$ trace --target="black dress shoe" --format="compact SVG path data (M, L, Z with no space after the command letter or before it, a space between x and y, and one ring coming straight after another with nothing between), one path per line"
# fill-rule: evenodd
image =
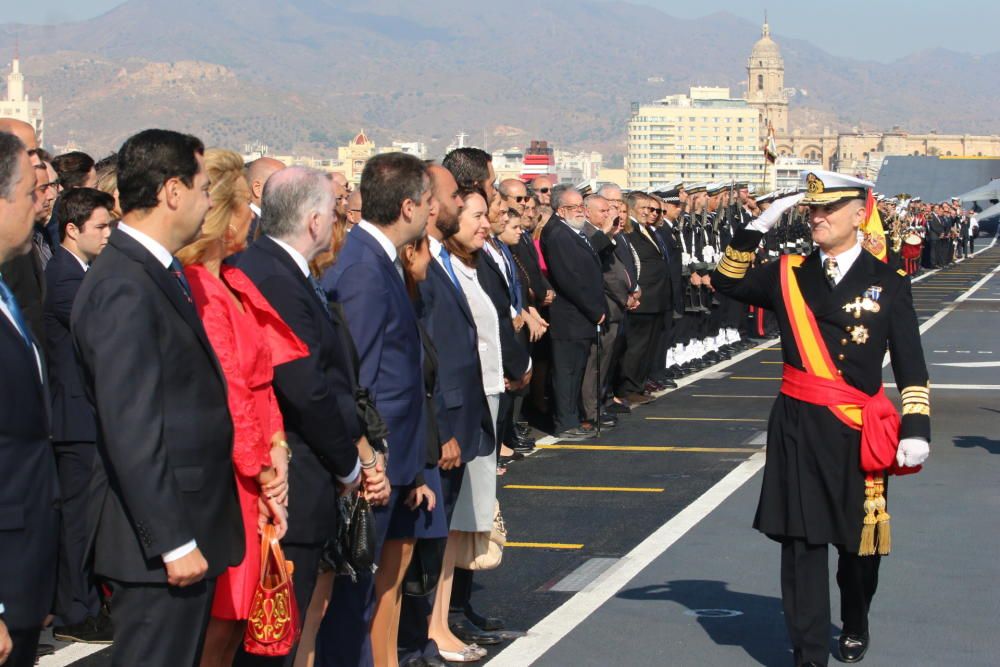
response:
M842 661L846 663L854 663L859 662L863 659L869 644L869 635L842 634L839 639L838 644Z
M449 663L439 656L425 656L423 659L425 667L450 667Z
M600 422L603 427L616 427L619 421L618 417L612 414L608 414L607 412L602 412L600 416Z
M492 632L488 632L484 631L467 621L449 625L453 634L466 644L475 644L479 646L499 645L503 640L500 636Z
M534 450L536 443L534 438L523 438L515 433L514 441L510 445L515 452L528 453Z
M42 657L55 654L55 646L51 644L45 643L38 643L36 650L36 659Z
M58 627L53 629L53 637L59 641L94 644L111 644L113 639L113 627L109 621L104 621L101 616L96 617L89 617L77 624Z
M428 663L426 659L422 657L416 657L399 663L399 667L426 667L431 663Z
M666 379L661 383L664 389L675 388L679 385L673 380L670 379Z
M605 408L606 411L611 414L631 414L631 407L623 403L620 403L616 401L611 401Z
M504 629L504 623L501 619L494 617L485 617L477 613L468 602L463 609L463 613L468 620L483 631L492 632Z

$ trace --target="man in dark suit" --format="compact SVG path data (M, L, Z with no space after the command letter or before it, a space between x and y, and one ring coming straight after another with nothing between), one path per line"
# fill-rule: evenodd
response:
M23 314L37 341L44 342L44 324L43 307L45 296L45 285L44 268L55 249L51 244L48 235L45 231L45 224L52 212L52 204L55 199L57 187L48 177L48 169L42 159L41 151L37 149L28 150L29 159L34 168L37 181L35 196L34 219L35 223L32 235L32 244L30 252L12 258L0 267L6 277L5 281L17 299Z
M285 422L286 435L293 454L289 467L290 489L289 506L296 508L296 518L282 542L285 553L296 565L295 592L302 618L310 605L323 546L337 535L337 488L346 493L355 489L362 480L373 504L385 497L384 457L376 454L365 436L356 405L357 367L349 331L338 310L329 307L325 293L309 270L309 262L329 248L334 223L332 185L326 174L301 167L289 167L270 176L262 195L261 237L243 253L238 264L283 319L309 348L310 356L275 367L274 387ZM240 653L235 665L292 665L294 652L285 658L263 658Z
M60 615L55 624L54 633L58 640L94 643L110 643L112 636L110 618L102 611L100 597L91 572L86 565L88 492L96 458L96 418L92 405L86 400L81 369L75 355L70 328L70 320L73 304L87 269L105 247L112 231L111 216L115 204L112 195L90 188L78 188L68 191L60 200L60 234L62 242L46 267L45 333L52 406L52 435L63 502L58 594Z
M661 206L657 200L640 193L631 193L629 197L631 210L638 216L632 221L629 239L639 259L639 282L642 292L641 304L630 314L628 335L622 363L621 394L632 403L648 402L649 398L643 395L653 365L661 360L654 360L660 339L664 332L664 314L669 310L671 299L671 286L665 249L651 222L658 217Z
M408 490L425 465L427 428L425 422L422 347L417 317L407 292L398 253L401 247L424 235L431 206L431 188L424 164L415 156L391 152L370 158L361 176L362 220L351 232L335 264L321 279L328 296L341 304L359 355L361 385L368 388L388 429L388 477L393 488L388 505L375 509L377 573L359 573L357 583L344 578L335 584L330 609L318 637L319 658L326 665L371 665L375 651L377 662L394 661L396 646L384 641L395 634L391 624L398 623L398 586L411 558L414 539L408 535L389 535L390 525L411 512L405 505Z
M601 229L588 238L584 231L586 221L581 193L568 186L555 186L551 198L554 213L541 233L541 245L549 270L550 279L557 295L551 307L552 369L554 404L554 431L560 440L580 440L594 437L596 431L580 429L580 392L590 349L598 334L598 327L606 323L607 307L604 293L601 254L613 252L612 242Z
M636 285L615 250L621 236L619 224L607 199L598 195L590 195L584 201L587 222L583 230L593 246L598 231L613 239L614 246L601 256L604 289L608 318L600 336L600 356L597 347L597 342L591 345L581 391L584 420L581 426L584 430L594 430L599 418L603 425L609 427L616 425L617 418L603 412L604 394L615 360L614 347L627 312L635 302L633 295Z
M102 465L95 467L89 523L96 574L110 581L113 591L112 618L115 626L112 665L197 665L218 575L244 558L244 537L232 466L233 427L228 408L225 378L190 297L189 287L173 254L197 237L210 205L202 142L195 137L164 130L146 130L128 139L119 150L118 184L123 218L99 258L87 272L74 303L70 322L76 351L82 365L88 396L96 409L98 428L97 446Z
M0 469L5 470L5 481L0 486L0 628L0 661L12 667L27 667L34 664L39 633L45 618L52 608L58 543L59 493L54 457L49 442L49 406L40 342L33 336L14 295L0 272L0 366L3 370L3 380L0 384ZM21 141L12 134L0 131L0 265L30 251L35 207L36 172Z
M939 206L935 206L932 210L928 217L927 230L926 238L930 249L930 262L931 268L940 268L944 263L944 247L946 228Z

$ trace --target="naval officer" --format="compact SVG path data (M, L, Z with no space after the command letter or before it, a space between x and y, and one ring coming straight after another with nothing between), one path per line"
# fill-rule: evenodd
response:
M830 621L827 545L833 544L839 552L837 579L840 591L842 628L838 648L845 663L861 661L869 645L868 611L876 588L880 556L889 553L890 537L885 491L886 475L916 471L930 453L929 385L909 280L867 250L859 239L870 183L830 172L816 171L807 174L807 192L777 200L761 217L736 232L711 280L718 292L776 312L780 328L784 368L781 392L771 410L763 486L754 524L757 529L781 543L781 579L783 606L797 665L826 665L829 657L828 632ZM817 248L807 257L786 254L780 260L749 270L759 240L787 210L798 202L809 207L811 236ZM903 402L901 419L882 389L882 358L887 349Z

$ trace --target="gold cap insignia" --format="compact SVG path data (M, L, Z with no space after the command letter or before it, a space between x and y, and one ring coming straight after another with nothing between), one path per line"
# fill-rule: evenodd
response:
M814 173L809 173L806 180L807 192L810 195L822 194L825 189L823 182Z

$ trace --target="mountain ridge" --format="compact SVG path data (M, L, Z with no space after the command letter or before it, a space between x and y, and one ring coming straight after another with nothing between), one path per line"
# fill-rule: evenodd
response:
M673 18L656 9L622 2L510 0L501 10L453 0L374 0L214 1L174 0L168 10L154 0L131 0L92 20L49 26L0 25L0 54L19 40L31 96L45 96L48 143L75 142L98 153L115 148L124 137L155 122L200 134L207 142L235 147L258 139L281 151L328 151L362 127L381 145L401 139L420 139L439 151L459 129L476 136L505 127L524 128L521 136L503 130L489 144L525 144L530 138L545 138L559 146L623 152L630 103L653 100L698 85L728 85L735 97L743 94L746 60L760 28L725 11L691 20ZM995 133L1000 92L988 83L1000 64L1000 53L973 57L945 49L925 49L889 63L832 56L805 41L775 36L785 61L785 85L800 91L790 102L790 126L808 132L856 127L880 130L899 125L910 132ZM657 24L666 27L654 40L632 37ZM121 70L132 86L118 85ZM201 64L177 69L178 62Z

